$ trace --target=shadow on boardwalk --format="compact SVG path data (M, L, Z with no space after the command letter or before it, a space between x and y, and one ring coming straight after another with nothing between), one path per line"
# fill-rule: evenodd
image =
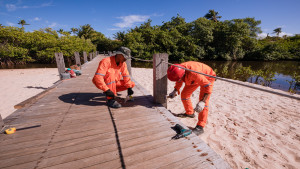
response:
M106 101L105 94L101 93L69 93L67 94L66 94L59 96L59 99L64 102L67 103L78 105L95 106L97 106L106 105ZM131 101L125 102L125 98L117 97L116 99L122 106L123 107L130 107L143 106L149 108L151 108L155 106L152 104L148 105L144 103L145 99L150 99L148 98L153 96L148 95L150 96L138 96L134 97L134 102Z

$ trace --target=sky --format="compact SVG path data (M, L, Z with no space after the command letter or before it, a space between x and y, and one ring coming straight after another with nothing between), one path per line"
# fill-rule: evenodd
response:
M165 22L169 21L178 14L186 20L186 22L191 22L205 15L211 9L219 12L219 16L222 16L221 21L240 18L253 17L257 20L261 20L260 26L263 32L260 36L264 38L269 32L269 36L275 36L272 31L276 28L281 27L282 29L280 36L286 35L291 36L295 34L300 34L300 0L212 0L120 0L0 0L0 24L7 26L11 26L22 27L17 24L20 20L25 20L29 25L25 25L25 31L33 31L42 28L50 27L56 30L62 29L69 32L71 27L78 28L83 25L89 24L97 31L102 33L107 37L113 39L115 33L122 31L126 31L147 21L148 19L152 20L151 25L161 25Z

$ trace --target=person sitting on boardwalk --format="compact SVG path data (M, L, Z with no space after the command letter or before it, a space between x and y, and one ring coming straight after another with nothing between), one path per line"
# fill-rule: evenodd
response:
M216 74L211 67L205 64L198 62L191 61L179 64L174 64L180 67L173 66L173 65L169 67L167 72L167 76L170 81L175 81L176 83L173 91L169 94L170 98L174 98L177 94L180 94L180 89L184 81L185 85L181 93L181 99L184 106L186 112L182 114L178 114L177 116L183 118L189 117L190 119L195 117L194 113L199 111L198 121L197 126L192 130L196 135L200 135L204 132L203 128L205 127L207 119L208 113L209 99L212 92L214 80L215 82L215 78L210 77L206 76L183 69L182 68L190 69L195 71L213 76L216 76ZM192 94L200 85L200 90L199 101L197 104L194 110L190 98Z
M124 62L128 59L130 59L130 54L131 50L126 47L120 47L116 52L114 56L108 57L101 60L98 67L93 79L94 80L92 80L96 87L102 90L106 95L107 101L107 105L112 108L120 108L121 104L116 101L115 98L116 93L120 91L128 90L128 95L132 95L134 93L132 89L135 85L136 84L132 81L131 81L129 73L127 68L127 64Z

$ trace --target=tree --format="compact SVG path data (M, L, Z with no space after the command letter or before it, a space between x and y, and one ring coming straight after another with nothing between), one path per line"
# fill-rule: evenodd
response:
M81 38L82 37L86 39L91 39L94 32L95 32L93 28L92 28L90 24L87 24L79 27L81 28L78 30L78 36Z
M61 29L57 30L57 32L61 34L65 31L63 29Z
M207 19L215 21L213 22L218 22L218 19L222 18L220 17L222 16L218 16L218 12L217 12L213 10L209 10L209 11L204 17Z
M277 34L278 37L279 35L282 31L282 28L277 28L273 30L275 32L272 32Z
M18 24L22 25L22 28L24 28L24 25L31 25L25 22L27 21L23 20L20 20Z
M114 38L117 40L124 41L125 37L125 32L124 31L120 32L122 31L118 32L115 34L114 33Z
M78 33L78 28L71 28L71 33L75 34Z

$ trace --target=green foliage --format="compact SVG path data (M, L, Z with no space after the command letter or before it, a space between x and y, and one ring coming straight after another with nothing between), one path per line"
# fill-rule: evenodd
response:
M95 51L96 47L92 44L91 40L77 37L78 36L69 36L71 34L60 29L61 37L58 36L57 32L49 28L42 29L38 31L30 32L24 32L22 28L10 27L0 28L0 62L9 64L12 63L26 63L31 62L48 63L52 63L55 61L54 54L56 52L62 52L65 57L73 58L75 51L80 52L86 51L87 52Z

